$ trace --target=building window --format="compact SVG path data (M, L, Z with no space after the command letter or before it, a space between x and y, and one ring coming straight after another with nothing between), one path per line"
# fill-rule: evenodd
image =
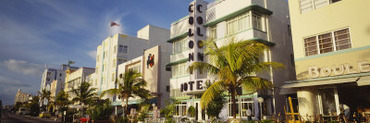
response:
M116 59L113 59L113 66L111 67L116 67Z
M179 41L175 42L174 43L174 52L173 53L175 54L180 53L189 49L187 43L188 43L186 39L186 38L183 39Z
M210 30L209 37L211 40L216 39L217 39L217 27L211 27Z
M179 103L181 104L177 104L176 107L176 115L179 116L186 116L187 115L186 112L187 112L186 103Z
M346 49L351 48L351 43L349 29L347 28L345 29L344 29L327 33L318 35L317 36L309 37L304 39L305 48L305 52L306 56L331 52ZM319 48L319 52L318 50Z
M127 61L128 60L122 59L119 58L118 61L118 65Z
M123 46L123 53L126 53L127 55L128 51L128 46Z
M335 31L334 33L336 48L336 50L339 50L351 48L351 43L350 39L349 30L347 29L342 29L344 30Z
M307 12L309 11L323 7L336 2L340 1L342 0L300 0L300 9L301 13Z
M248 13L246 13L227 21L226 24L227 31L226 34L229 35L233 34L237 32L242 31L246 29L250 28L250 14Z
M241 110L242 116L243 117L247 117L248 115L247 113L249 109L252 117L253 116L255 115L255 106L254 102L252 98L244 98L239 102L238 98L237 100L236 98L236 114L239 115L239 110ZM230 98L228 105L229 114L227 115L232 116L232 102ZM239 104L241 104L241 107L239 107Z
M314 55L318 54L317 47L316 36L312 37L311 37L304 39L305 47L305 52L306 56Z
M233 116L232 111L232 101L233 100L229 99L228 107L229 111L228 115L229 114L228 116ZM236 115L239 115L239 104L238 101L239 103L238 99L235 99L236 103Z
M114 53L117 53L117 45L115 45L114 48Z
M169 92L170 92L170 86L166 86L166 91Z
M112 81L115 81L115 73L112 73Z
M258 30L263 30L262 27L262 21L261 16L262 18L261 14L254 12L253 11L252 18L253 24L253 28L260 29Z
M172 77L179 77L189 75L189 71L188 73L186 65L185 63L181 63L183 64L179 64L172 66Z
M335 96L336 94L337 96L336 89L332 88L328 88L326 89L320 89L319 92L319 104L320 110L323 116L324 115L328 116L331 115L336 115L337 113L336 106L337 108Z
M127 54L128 52L128 46L123 45L119 45L119 49L118 49L120 53L124 53Z
M325 53L334 51L333 50L333 46L332 37L331 33L327 33L325 34L319 35L318 38L319 43L320 53Z

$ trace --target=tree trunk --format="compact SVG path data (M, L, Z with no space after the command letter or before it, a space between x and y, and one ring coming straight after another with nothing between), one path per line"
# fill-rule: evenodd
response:
M129 112L128 109L128 101L129 97L126 97L126 101L125 112L125 116L127 116Z
M236 92L236 90L235 89L231 89L231 93L232 103L232 111L233 119L236 119L236 110L237 106L236 108L236 102L235 98L236 94L235 96Z

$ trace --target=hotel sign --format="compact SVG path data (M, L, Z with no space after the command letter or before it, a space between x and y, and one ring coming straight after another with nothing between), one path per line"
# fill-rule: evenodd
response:
M370 63L366 61L361 61L363 62L357 62L357 64L342 64L338 65L326 66L321 67L315 66L308 67L308 70L309 78L315 78L324 77L341 75L348 74L361 73L366 72L370 72Z
M198 79L198 80L186 82L180 84L181 88L180 87L180 91L185 93L198 92L202 92L205 90L204 86L205 80L203 79Z

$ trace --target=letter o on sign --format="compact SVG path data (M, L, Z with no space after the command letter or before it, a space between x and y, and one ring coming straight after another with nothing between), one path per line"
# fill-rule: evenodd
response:
M188 85L189 84L185 83L183 85L183 91L187 91L188 89Z
M197 23L199 24L203 24L203 19L200 15L198 18L197 16ZM190 21L190 20L189 19L189 21Z
M192 25L194 21L194 18L193 17L189 17L189 24Z

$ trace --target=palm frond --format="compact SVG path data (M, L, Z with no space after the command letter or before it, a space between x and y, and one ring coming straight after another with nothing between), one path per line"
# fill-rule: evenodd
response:
M205 109L205 108L208 104L215 96L217 94L226 88L223 87L225 87L224 85L224 81L220 80L222 81L217 81L212 84L203 94L201 98L201 108L204 109Z
M100 97L102 97L106 95L113 95L120 94L120 90L118 89L114 89L116 88L112 89L111 89L103 91L100 95Z
M216 66L214 66L211 64L204 62L194 62L189 66L188 70L189 72L195 70L193 69L198 69L202 71L203 71L207 70L209 73L216 74L220 71L219 70Z
M243 78L245 79L241 80L243 85L243 90L244 88L247 92L252 93L253 93L259 90L267 89L271 89L273 86L273 84L268 80L260 77L252 76L251 77Z

